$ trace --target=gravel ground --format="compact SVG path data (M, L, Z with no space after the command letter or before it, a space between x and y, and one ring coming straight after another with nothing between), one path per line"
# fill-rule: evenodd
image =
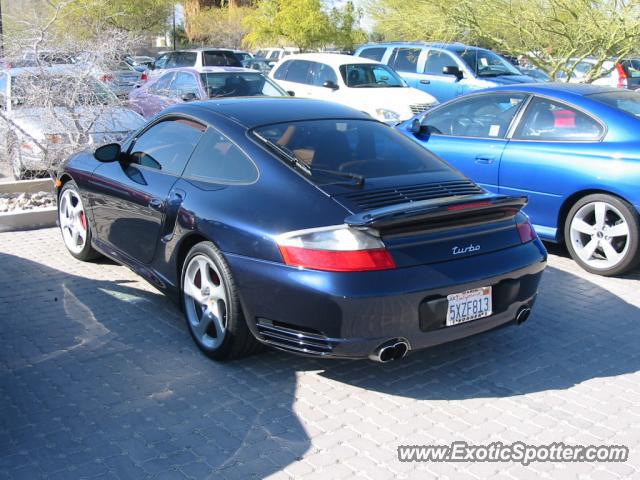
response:
M18 193L0 194L0 213L13 212L46 208L55 206L55 196L50 192L46 192L27 193Z

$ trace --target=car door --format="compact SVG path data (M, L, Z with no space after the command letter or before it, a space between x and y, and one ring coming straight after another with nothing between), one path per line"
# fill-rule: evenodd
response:
M307 80L308 84L306 97L313 98L336 102L340 101L340 97L345 94L345 87L340 88L338 77L332 66L319 62L311 62L309 74ZM326 84L333 84L336 88L324 86Z
M561 102L541 97L533 97L527 106L503 153L500 169L500 193L528 196L529 200L526 210L541 235L548 238L556 238L560 234L558 222L560 206L565 199L575 192L577 182L584 177L598 178L608 168L606 161L610 155L598 153L606 147L600 141L605 132L605 127L600 121L579 109Z
M191 120L178 117L161 118L132 140L120 162L104 163L97 167L90 180L89 199L96 228L96 240L102 243L106 251L128 264L147 264L153 260L159 238L172 232L178 210L176 206L184 199L186 193L173 188L206 127Z
M301 97L308 98L312 93L309 88L308 78L312 63L311 61L303 60L293 60L286 62L287 66L286 71L283 72L283 78L279 80L277 76L274 76L285 90L294 92L296 97Z
M473 180L490 191L497 192L499 188L499 169L501 157L507 142L505 138L513 119L521 107L527 95L520 93L496 92L470 96L443 106L425 115L421 123L421 133L417 135L418 140L427 148L440 156Z
M444 102L461 95L463 92L463 86L460 80L455 76L442 73L445 67L456 66L461 69L460 64L456 60L452 54L444 50L430 48L428 52L420 82L416 87L436 97L439 102Z
M395 48L390 57L387 65L392 68L412 87L421 89L421 76L418 72L418 65L424 63L424 58L426 55L426 49L419 47L403 47L399 48Z

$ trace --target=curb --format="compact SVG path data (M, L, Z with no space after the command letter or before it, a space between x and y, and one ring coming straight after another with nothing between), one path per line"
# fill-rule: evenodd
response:
M0 232L27 230L52 227L56 225L57 219L57 207L44 208L14 212L6 212L0 213ZM0 183L0 194L7 193L33 193L42 191L53 192L54 185L51 179L38 179L32 180Z

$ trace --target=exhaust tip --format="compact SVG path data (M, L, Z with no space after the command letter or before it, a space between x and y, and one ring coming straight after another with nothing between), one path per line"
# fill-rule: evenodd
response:
M394 340L393 343L386 343L376 349L369 357L372 360L381 363L386 363L403 358L409 350L409 344L403 340L398 341Z
M531 308L528 306L524 306L519 309L517 314L515 318L516 324L520 325L526 321L529 317L531 313Z

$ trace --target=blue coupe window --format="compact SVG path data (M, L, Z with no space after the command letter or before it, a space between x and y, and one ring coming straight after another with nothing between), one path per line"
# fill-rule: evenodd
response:
M254 163L234 144L226 137L210 127L198 144L184 172L183 177L217 183L226 183L245 184L254 182L258 177L258 170Z
M294 163L317 183L329 183L339 181L340 177L353 178L368 178L392 176L448 170L448 166L434 155L397 131L376 121L341 119L337 120L316 120L285 123L260 127L254 130L257 137L282 156Z
M588 97L592 99L603 103L607 105L621 110L636 117L640 117L640 96L637 92L621 90L619 91L614 91L589 95Z

